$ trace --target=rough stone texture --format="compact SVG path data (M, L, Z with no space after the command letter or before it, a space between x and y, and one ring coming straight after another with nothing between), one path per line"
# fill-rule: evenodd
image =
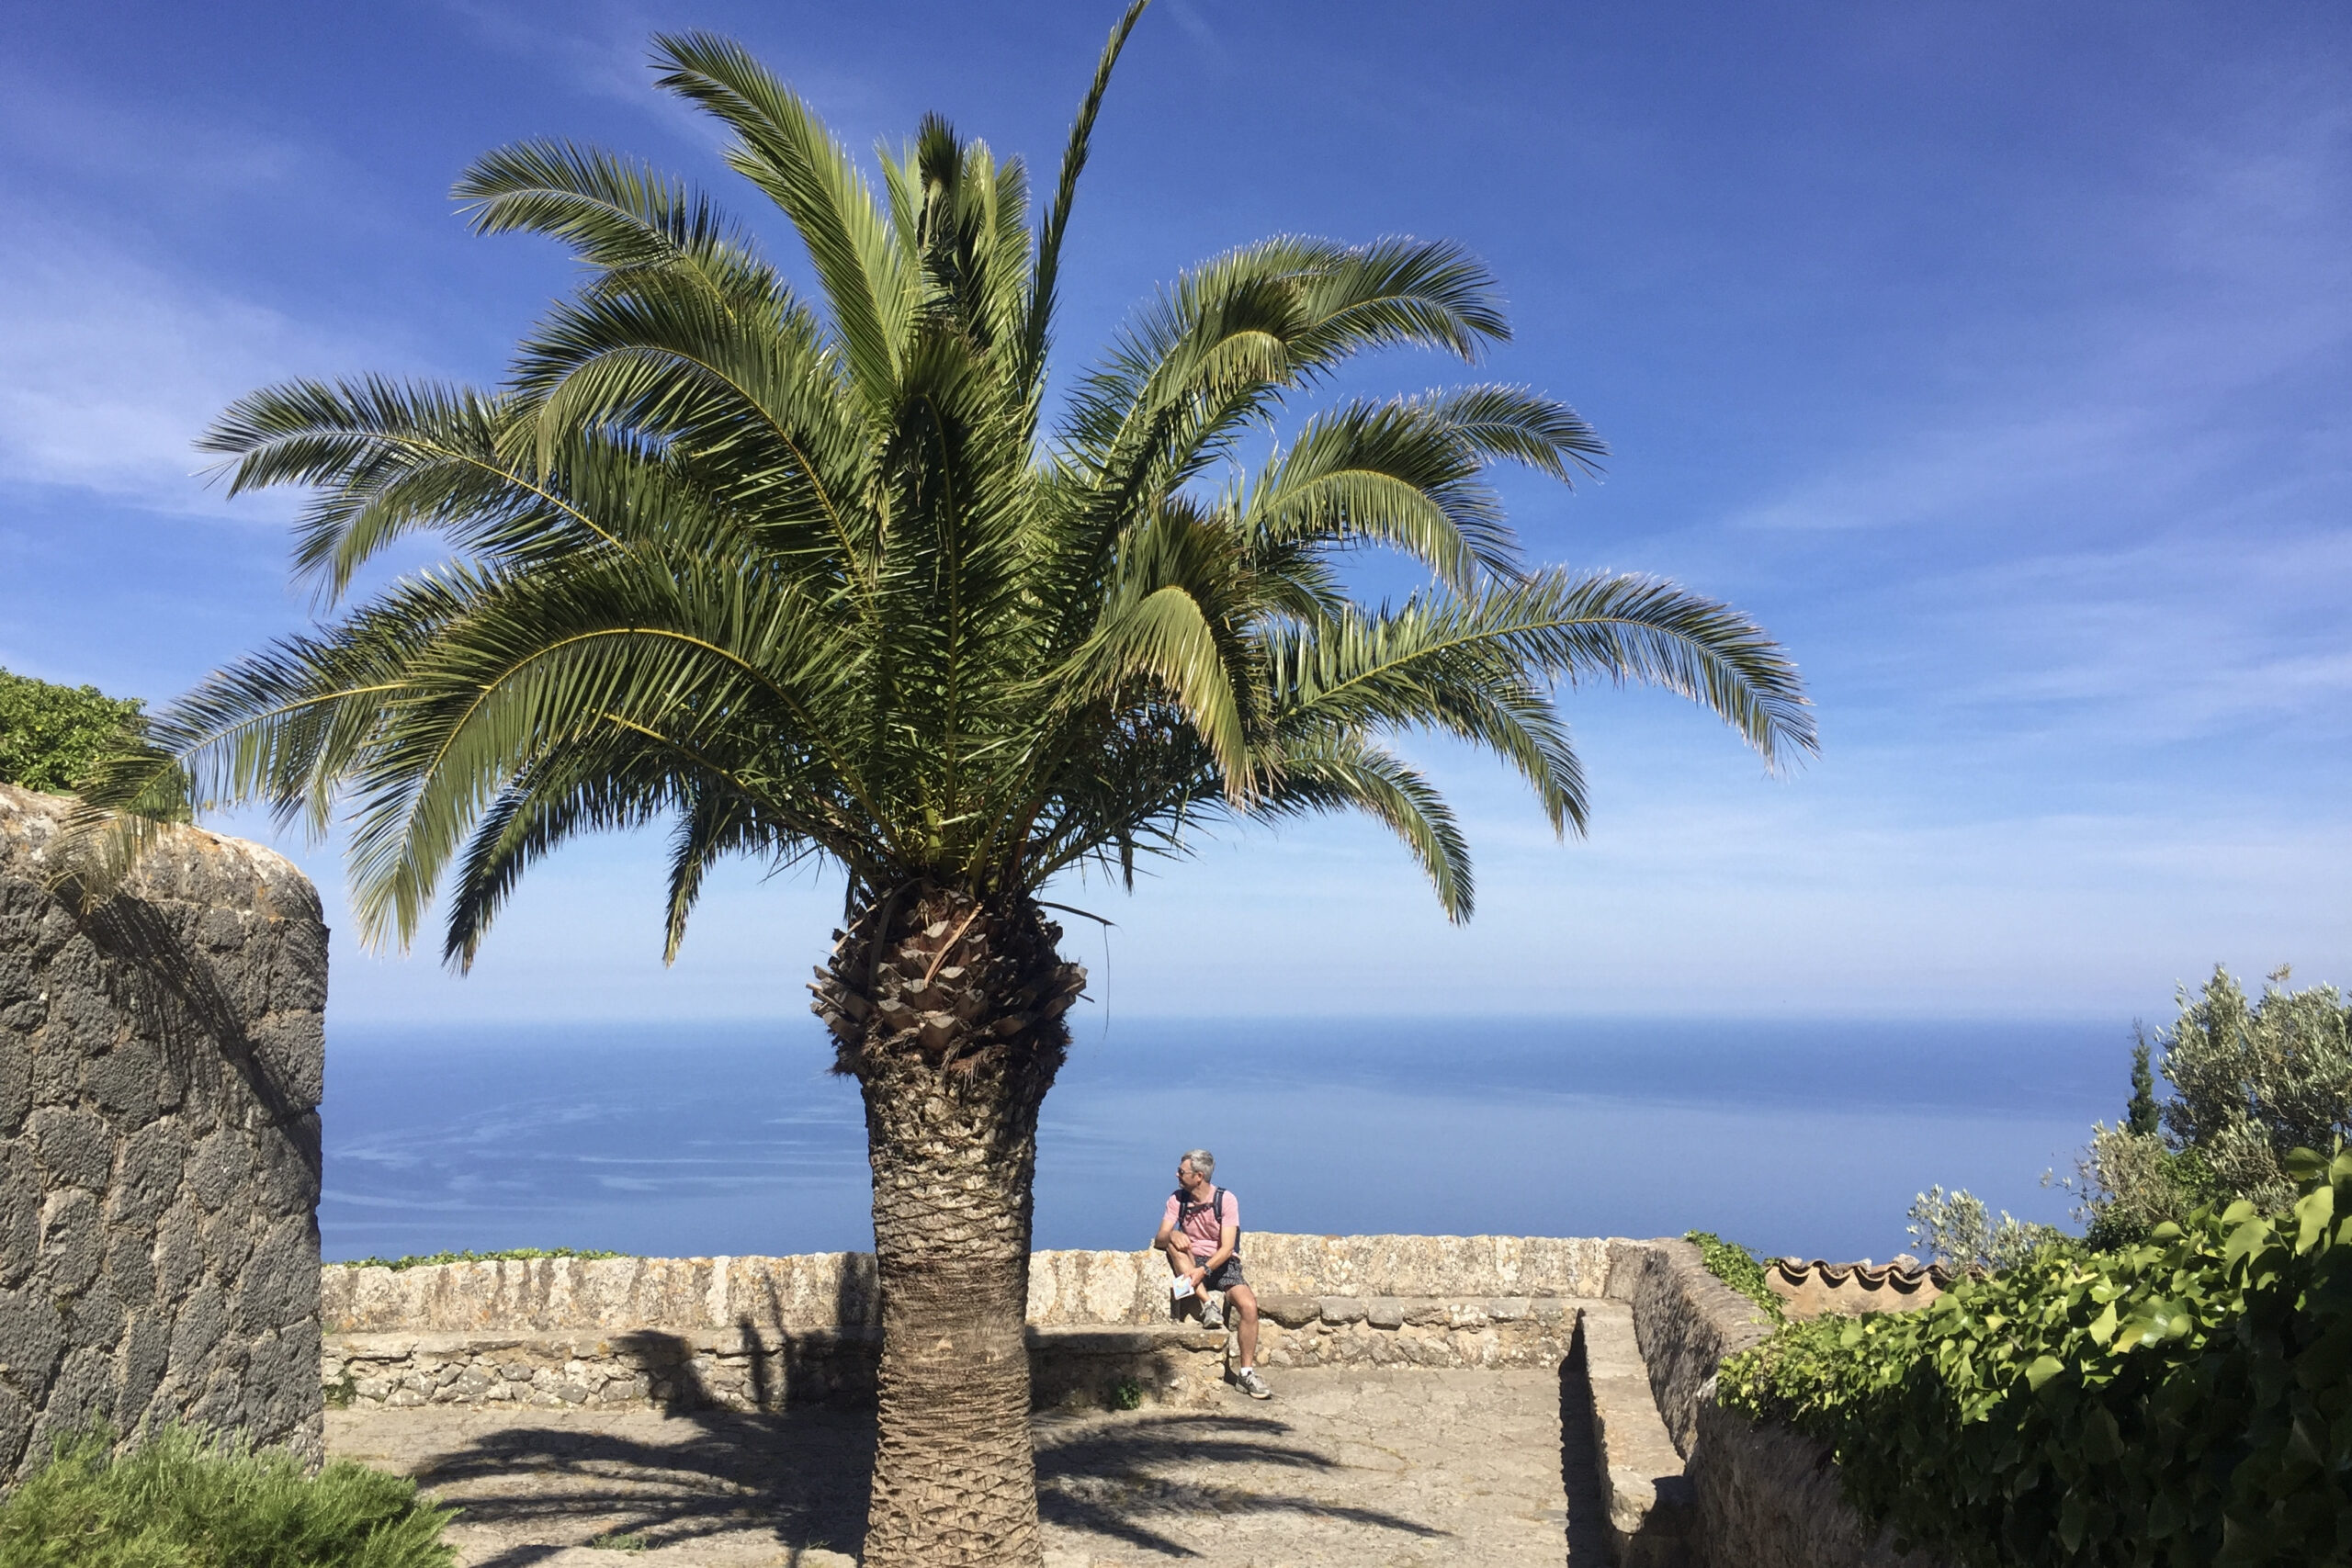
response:
M1661 1420L1637 1343L1632 1311L1620 1302L1589 1304L1582 1316L1582 1349L1591 1405L1597 1472L1602 1492L1613 1560L1620 1568L1684 1568L1690 1560L1696 1509L1681 1456Z
M1405 1365L1479 1370L1557 1368L1570 1352L1584 1300L1555 1297L1342 1297L1261 1294L1259 1363L1269 1368Z
M1607 1559L1579 1386L1557 1371L1436 1371L1407 1370L1296 1371L1278 1379L1274 1400L1258 1404L1229 1389L1201 1409L1043 1413L1034 1423L1046 1568L1128 1568L1183 1562L1261 1568L1601 1568ZM617 1562L693 1568L853 1568L860 1549L874 1438L871 1413L818 1404L778 1416L501 1406L330 1412L330 1451L418 1477L435 1496L464 1510L448 1534L465 1568L606 1568Z
M1690 1462L1711 1568L1954 1568L1947 1558L1925 1551L1897 1551L1891 1530L1868 1524L1843 1497L1838 1470L1823 1444L1778 1424L1758 1427L1709 1400L1698 1411L1698 1445Z
M321 1440L317 1229L326 936L314 890L291 864L263 848L190 829L171 829L111 901L80 916L48 890L57 832L71 802L0 784L0 1484L46 1450L52 1431L101 1416L127 1433L156 1418L246 1429L255 1439L316 1453Z
M685 1335L640 1330L605 1337L588 1334L426 1335L361 1334L327 1337L320 1366L328 1401L338 1408L396 1409L426 1405L648 1408L775 1413L811 1404L872 1404L875 1396L879 1329L854 1325L773 1335L740 1330L700 1330ZM1030 1327L1034 1393L1039 1406L1107 1406L1120 1383L1146 1403L1198 1406L1223 1384L1227 1335L1176 1325L1151 1327Z
M813 1402L871 1403L880 1331L873 1325L823 1323L771 1330L742 1323L732 1328L632 1329L616 1332L483 1328L459 1333L330 1333L322 1345L321 1379L334 1404L365 1409L436 1404L697 1408L770 1412ZM1422 1367L1461 1370L1555 1370L1567 1356L1585 1302L1551 1299L1449 1301L1428 1298L1329 1299L1273 1297L1294 1327L1269 1313L1262 1316L1259 1362L1267 1369ZM1119 1386L1147 1404L1189 1406L1216 1396L1234 1347L1232 1334L1167 1323L1030 1325L1033 1394L1039 1407L1101 1407Z
M1722 1283L1704 1267L1698 1247L1678 1238L1646 1242L1611 1241L1607 1295L1631 1304L1641 1357L1645 1363L1657 1409L1679 1452L1691 1454L1701 1402L1713 1400L1713 1377L1723 1359L1767 1338L1774 1326L1759 1306Z
M1715 1403L1715 1374L1722 1359L1767 1337L1771 1326L1756 1305L1706 1271L1695 1245L1677 1240L1612 1243L1609 1294L1631 1303L1634 1325L1659 1415L1682 1454L1696 1516L1695 1553L1708 1568L1950 1568L1939 1556L1894 1551L1891 1533L1867 1524L1845 1499L1837 1467L1823 1445L1779 1425L1756 1426Z
M879 1324L873 1258L860 1252L783 1257L518 1260L429 1266L400 1270L328 1267L322 1279L322 1313L329 1333L590 1330L684 1333L749 1325L763 1333ZM1472 1299L1589 1298L1603 1294L1611 1244L1594 1238L1288 1235L1250 1233L1243 1243L1246 1272L1259 1295ZM1027 1317L1031 1324L1161 1324L1168 1320L1167 1264L1156 1253L1066 1250L1033 1254Z

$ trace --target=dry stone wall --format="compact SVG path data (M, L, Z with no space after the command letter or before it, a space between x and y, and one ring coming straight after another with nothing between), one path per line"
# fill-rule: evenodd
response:
M322 1271L322 1301L325 1325L334 1333L431 1333L657 1330L679 1335L749 1327L766 1334L879 1324L873 1260L867 1253L836 1253L778 1257L510 1260L425 1266L404 1269L330 1266ZM1607 1278L1610 1243L1598 1239L1487 1236L1335 1236L1252 1233L1244 1240L1245 1269L1258 1294L1354 1300L1374 1298L1514 1299L1600 1296ZM1027 1315L1031 1325L1155 1325L1168 1321L1167 1265L1153 1252L1057 1250L1033 1254Z
M1689 1558L1704 1568L1952 1568L1939 1555L1898 1551L1890 1529L1866 1522L1845 1498L1838 1471L1826 1445L1777 1423L1753 1423L1717 1403L1717 1371L1723 1359L1758 1344L1772 1332L1768 1315L1706 1269L1697 1247L1680 1239L1613 1243L1608 1294L1630 1304L1640 1353L1661 1422L1683 1458L1682 1484L1693 1513Z
M775 1406L814 1398L871 1398L879 1318L871 1255L824 1254L792 1257L503 1260L393 1269L330 1266L322 1271L323 1380L335 1402L365 1408L424 1404ZM1350 1365L1476 1368L1558 1366L1573 1342L1580 1300L1600 1295L1609 1258L1606 1242L1566 1238L1269 1235L1249 1236L1244 1258L1262 1306L1261 1361L1272 1368ZM1028 1315L1035 1389L1041 1403L1091 1402L1122 1382L1161 1403L1186 1404L1206 1396L1221 1380L1228 1337L1170 1323L1165 1260L1151 1252L1067 1251L1033 1254Z
M171 830L112 901L81 915L48 891L58 830L72 802L0 785L0 1484L46 1450L51 1432L99 1417L128 1433L159 1418L247 1431L257 1440L317 1452L322 1427L317 1228L327 937L314 889L288 862L256 846L188 828Z

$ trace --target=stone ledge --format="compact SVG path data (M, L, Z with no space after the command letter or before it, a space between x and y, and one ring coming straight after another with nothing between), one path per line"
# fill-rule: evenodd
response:
M1685 1477L1683 1461L1659 1412L1636 1337L1632 1309L1621 1302L1593 1303L1583 1314L1581 1334L1592 1403L1594 1435L1613 1560L1619 1568L1679 1568L1689 1560L1695 1509L1691 1483Z
M1397 1328L1408 1324L1416 1326L1483 1327L1492 1324L1527 1321L1548 1325L1561 1325L1577 1308L1578 1298L1349 1297L1261 1293L1258 1299L1262 1318L1295 1329L1317 1323L1335 1325L1365 1322L1381 1328Z
M321 1381L334 1404L361 1408L401 1408L431 1404L774 1409L830 1399L863 1403L872 1397L881 1337L878 1327L854 1326L785 1333L736 1330L671 1332L377 1333L330 1335L322 1345ZM1026 1329L1035 1395L1042 1404L1102 1404L1120 1393L1160 1404L1204 1404L1223 1378L1227 1334L1172 1323L1160 1325L1031 1325Z
M610 1333L653 1327L674 1333L723 1328L748 1319L769 1329L878 1322L878 1293L871 1254L837 1253L776 1257L545 1258L426 1265L402 1270L332 1264L321 1272L322 1316L329 1332L579 1330ZM1248 1276L1261 1294L1351 1301L1489 1302L1598 1297L1607 1291L1611 1244L1606 1239L1483 1236L1329 1236L1251 1233L1246 1247ZM1149 1325L1166 1320L1168 1269L1163 1257L1138 1251L1044 1250L1032 1254L1027 1319L1035 1324Z

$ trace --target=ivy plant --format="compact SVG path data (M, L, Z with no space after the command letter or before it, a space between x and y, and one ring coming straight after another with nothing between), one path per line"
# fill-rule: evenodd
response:
M2298 1150L2288 1162L2301 1190L2289 1209L2265 1213L2245 1200L2156 1227L2146 1244L2105 1253L2052 1247L2007 1272L1962 1284L1925 1311L1794 1324L1724 1364L1718 1384L1724 1404L1755 1418L1783 1420L1829 1444L1850 1497L1868 1517L1891 1521L1904 1542L1938 1548L1970 1564L2253 1568L2352 1561L2352 1153L2333 1159Z

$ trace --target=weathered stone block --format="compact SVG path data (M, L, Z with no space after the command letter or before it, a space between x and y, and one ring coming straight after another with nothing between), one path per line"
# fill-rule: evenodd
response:
M17 1285L31 1273L38 1259L40 1214L43 1197L42 1186L29 1148L21 1140L0 1141L0 1288Z
M60 830L72 803L0 785L0 1387L23 1408L20 1421L0 1402L0 1488L52 1430L96 1414L127 1430L150 1416L244 1428L255 1440L318 1450L316 1194L325 939L315 895L292 866L266 851L191 829L172 829L107 902L77 910L51 892Z
M38 1406L67 1344L62 1315L46 1288L0 1291L0 1377Z
M20 1132L32 1107L32 1076L29 1059L22 1050L0 1045L0 1138L15 1139ZM5 1023L5 1013L0 1013L0 1023Z
M52 1292L67 1296L84 1291L96 1277L103 1254L100 1203L95 1194L75 1187L53 1190L45 1198L40 1219L39 1270Z
M160 1075L159 1055L153 1043L133 1036L122 1040L104 1055L85 1058L82 1068L83 1091L119 1126L143 1128L153 1122L159 1110L156 1089Z
M47 1104L34 1111L28 1119L31 1144L45 1183L51 1188L76 1188L102 1193L109 1184L113 1157L114 1134L104 1120L91 1111Z

